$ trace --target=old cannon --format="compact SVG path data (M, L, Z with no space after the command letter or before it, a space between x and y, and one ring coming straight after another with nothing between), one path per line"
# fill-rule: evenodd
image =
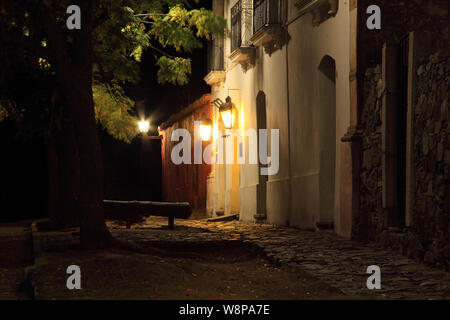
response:
M159 216L168 217L168 225L169 229L174 229L174 222L175 218L186 219L190 217L192 213L192 206L187 202L165 202L143 201L126 201L104 200L104 204L105 216L117 216L124 217L127 221L127 228L130 228L131 224L131 218L133 215L152 216Z

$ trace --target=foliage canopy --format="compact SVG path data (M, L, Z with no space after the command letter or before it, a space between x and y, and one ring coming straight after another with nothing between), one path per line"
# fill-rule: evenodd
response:
M96 120L111 134L116 138L128 142L137 134L134 112L134 102L124 93L123 86L127 84L135 84L140 80L141 74L139 63L145 50L152 49L159 54L156 64L159 68L157 78L159 83L186 84L191 73L191 59L182 56L183 52L190 53L203 45L199 38L210 39L214 36L224 36L226 22L211 11L204 9L187 9L189 1L159 0L91 0L92 12L81 12L81 28L83 28L84 18L88 13L93 23L92 33L93 58L93 93ZM23 55L22 62L31 70L41 69L41 78L52 78L57 71L52 64L55 54L47 43L48 37L41 21L42 15L49 15L62 33L65 44L75 50L80 30L69 30L65 27L68 16L66 12L68 6L82 1L54 0L31 0L27 1L3 0L0 4L0 41L2 45L0 51L0 61L10 60L8 57L19 49ZM6 90L0 90L0 100L14 99ZM0 121L8 115L5 108L0 105ZM11 73L18 64L5 64ZM176 52L177 56L164 52L166 48ZM0 74L0 83L4 80Z

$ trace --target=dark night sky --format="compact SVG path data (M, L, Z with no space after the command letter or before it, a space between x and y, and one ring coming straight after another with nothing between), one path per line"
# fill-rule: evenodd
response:
M192 72L189 83L184 86L175 86L170 84L162 85L157 85L157 73L158 69L155 65L156 61L155 56L160 57L159 53L151 49L144 53L142 64L142 70L143 76L139 85L127 89L128 93L136 102L137 109L139 113L145 112L145 116L151 119L153 129L156 129L158 125L169 117L173 113L188 105L204 94L210 92L210 87L205 83L203 79L206 75L207 69L207 58L206 41L203 41L203 48L198 49L191 53L180 54L184 57L190 57L192 61ZM193 0L193 8L198 8L203 7L211 10L211 0L200 0L197 5ZM174 55L181 55L168 47L162 50Z

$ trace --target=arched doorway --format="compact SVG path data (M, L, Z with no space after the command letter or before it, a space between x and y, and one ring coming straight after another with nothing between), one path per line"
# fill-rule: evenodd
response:
M315 222L318 228L332 228L334 219L335 181L336 143L336 68L334 59L327 55L324 56L319 65L318 80L317 89L318 87L319 115L319 150L320 164L319 187L319 215Z
M269 177L265 175L261 175L260 170L263 165L261 165L261 158L258 166L258 171L259 179L257 189L257 211L254 218L258 221L264 220L267 218L266 207L266 185ZM256 98L256 110L257 120L258 140L259 142L259 129L267 129L266 108L266 94L260 90Z

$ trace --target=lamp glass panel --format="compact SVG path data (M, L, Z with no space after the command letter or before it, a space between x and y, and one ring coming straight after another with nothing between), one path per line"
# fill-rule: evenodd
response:
M234 114L231 109L220 112L222 113L221 114L221 115L225 128L230 129L233 127L234 121Z

